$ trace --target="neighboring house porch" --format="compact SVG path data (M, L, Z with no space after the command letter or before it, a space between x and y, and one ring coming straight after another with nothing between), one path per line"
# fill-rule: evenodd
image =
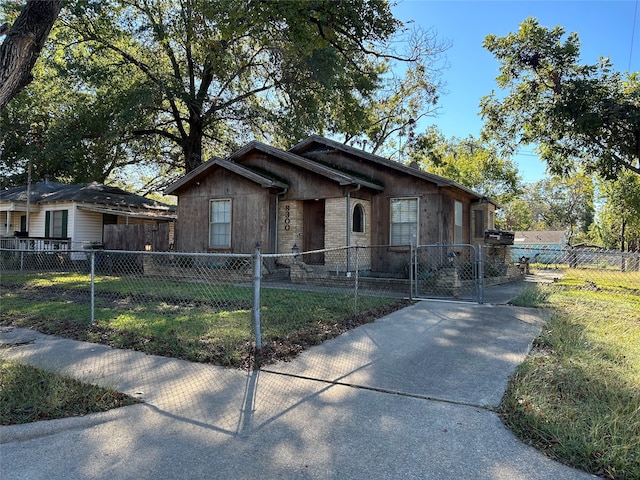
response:
M80 250L105 244L104 230L106 225L126 225L147 224L153 226L168 224L171 237L176 216L174 207L116 188L96 183L70 185L57 182L45 181L0 192L0 247L5 248L42 251L55 250Z

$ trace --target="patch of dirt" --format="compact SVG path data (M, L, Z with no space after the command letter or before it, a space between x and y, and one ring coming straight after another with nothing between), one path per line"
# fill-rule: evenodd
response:
M243 368L259 368L263 365L273 364L282 361L291 361L303 351L326 340L336 337L349 330L374 321L396 311L412 305L415 301L404 299L394 303L368 310L346 318L341 322L330 325L326 324L319 324L315 328L267 342L263 342L262 349L258 352L253 344L248 355L243 358Z

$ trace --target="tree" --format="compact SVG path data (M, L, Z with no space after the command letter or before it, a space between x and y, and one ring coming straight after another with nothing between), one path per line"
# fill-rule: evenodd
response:
M507 202L520 192L521 180L517 168L511 160L498 156L483 143L471 136L465 139L452 138L446 139L436 127L430 127L421 135L417 137L411 148L410 160L417 162L424 170L455 181L471 189L484 196L490 197L500 202Z
M496 228L509 231L520 231L535 230L531 208L529 202L523 198L514 198L506 203L502 204L500 209L496 212Z
M10 28L7 22L0 25L0 36L7 35L0 46L0 111L32 80L31 72L61 8L61 0L28 0L15 22Z
M575 243L576 238L585 238L594 219L594 183L592 177L582 172L579 172L568 178L553 176L535 183L525 195L532 215L532 223L531 227L537 230L567 230L569 234L568 243Z
M70 3L62 12L55 31L56 40L48 59L51 63L50 75L65 76L75 92L87 96L85 101L89 106L100 105L105 109L85 108L85 122L99 127L82 134L76 145L88 142L110 151L118 148L122 155L130 155L131 151L159 153L165 169L191 171L212 154L224 155L253 138L290 144L311 132L362 131L369 119L371 99L389 70L390 62L424 63L426 58L418 48L405 57L389 49L390 41L405 32L400 22L393 18L387 0L363 0L336 2L327 0L278 2L253 0L154 0L110 1L80 0ZM116 82L116 95L110 95L109 84ZM100 142L103 135L115 142ZM104 116L115 120L104 124Z
M587 173L595 172L607 179L614 179L625 169L640 174L640 81L637 72L624 75L615 71L607 57L592 65L578 64L580 43L577 33L571 33L564 39L565 30L557 25L553 30L540 26L536 19L529 18L520 25L519 31L503 37L488 35L483 44L500 62L500 75L496 78L498 87L506 92L492 93L481 100L481 112L485 122L483 137L493 141L505 152L514 152L519 146L533 144L543 160L547 162L550 172L559 175L570 175L580 164Z
M600 189L604 202L598 213L596 221L591 230L593 239L607 248L616 248L622 251L640 250L640 177L630 172L625 172L620 178L614 181L608 181L602 182Z
M409 52L404 55L415 60L401 68L394 62L398 68L388 67L389 75L383 78L381 87L365 101L363 110L354 109L364 117L357 119L352 118L353 112L348 116L340 115L329 128L334 133L344 135L344 143L356 144L364 150L394 158L396 155L401 162L414 139L416 125L421 118L436 115L438 101L443 88L440 75L447 64L443 54L449 47L449 43L439 41L433 31L416 31L408 38ZM402 75L393 72L404 70Z
M116 61L115 57L101 56L102 62L93 62L94 69L85 71L81 88L77 88L78 78L63 71L67 64L60 60L68 53L59 39L59 29L51 33L48 47L33 70L35 80L0 112L0 174L5 185L18 185L27 182L27 165L31 162L33 179L47 176L72 183L80 182L116 180L129 165L139 163L142 158L149 173L162 168L157 160L166 156L162 144L128 133L135 128L148 128L154 124L148 110L139 106L149 101L145 97L149 92L143 77L134 69L122 66L119 76L105 76L101 66ZM135 189L143 192L149 189L141 185ZM174 170L179 166L175 161L172 166Z

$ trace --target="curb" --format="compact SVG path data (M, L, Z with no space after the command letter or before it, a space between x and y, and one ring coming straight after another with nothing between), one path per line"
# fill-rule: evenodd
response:
M70 430L90 428L101 424L122 419L131 413L130 408L141 407L145 407L144 403L115 408L104 412L98 412L76 417L72 417L50 420L44 420L22 424L0 426L0 445L24 441L47 436Z

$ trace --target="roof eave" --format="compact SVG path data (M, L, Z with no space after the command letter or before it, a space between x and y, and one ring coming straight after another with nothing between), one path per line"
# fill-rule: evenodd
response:
M241 158L254 149L283 160L306 169L330 179L342 186L355 185L359 185L373 190L382 191L384 187L350 175L348 175L309 159L287 151L281 150L271 146L256 141L252 141L236 152L229 157L230 161Z
M196 168L187 174L170 185L166 187L163 193L166 195L170 195L174 194L173 192L205 175L207 170L218 163L216 162L222 159L216 157L212 157L211 159L204 163L200 165Z
M472 195L477 199L481 199L482 195L458 183L440 176L426 172L421 171L414 168L392 160L370 153L364 151L318 135L311 135L292 147L288 151L292 153L297 153L313 143L319 143L324 145L363 159L401 171L410 175L425 179L434 183L439 187L454 187L462 190Z

